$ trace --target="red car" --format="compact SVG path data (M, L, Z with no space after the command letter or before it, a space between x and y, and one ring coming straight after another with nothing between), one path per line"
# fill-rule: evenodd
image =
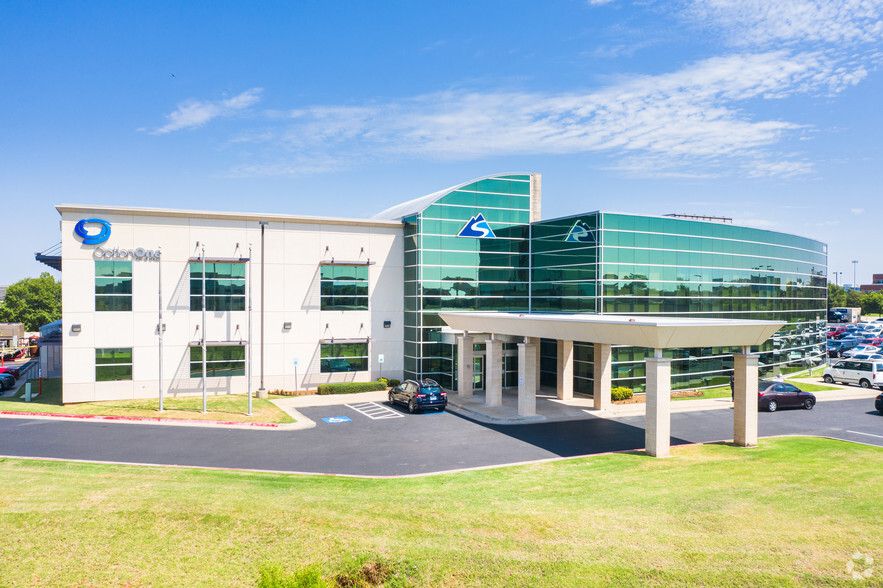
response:
M21 366L7 366L3 367L0 367L0 373L7 373L12 375L17 381L21 376Z
M828 338L833 338L837 339L847 332L846 326L836 326L829 329L827 334Z

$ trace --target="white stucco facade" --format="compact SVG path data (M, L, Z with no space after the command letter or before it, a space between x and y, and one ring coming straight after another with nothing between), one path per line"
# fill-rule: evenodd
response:
M251 353L252 391L261 386L261 221L269 222L265 228L264 385L267 390L315 389L318 384L335 381L370 381L381 375L401 379L403 367L403 254L401 222L364 220L71 205L60 205L63 271L63 399L65 403L115 399L154 398L159 395L159 279L162 271L163 345L163 390L166 397L202 393L202 380L190 375L190 345L202 339L203 312L190 310L190 260L200 257L203 246L206 259L249 259L246 282L250 281L252 334L249 346L248 311L206 311L205 341L243 344ZM132 311L96 311L95 268L98 250L161 250L161 260L114 257L132 262ZM369 310L320 310L320 264L333 262L364 263L368 268ZM320 340L367 340L369 358L367 371L325 373L320 370ZM96 352L98 348L132 348L132 380L96 381ZM78 221L97 217L111 223L111 234L105 243L87 246L74 230ZM208 377L208 394L245 393L248 384L246 376Z

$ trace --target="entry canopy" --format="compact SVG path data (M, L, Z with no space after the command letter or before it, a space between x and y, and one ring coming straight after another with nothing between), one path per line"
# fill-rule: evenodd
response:
M438 315L453 329L466 332L487 333L641 347L659 349L673 348L749 346L761 345L786 323L781 321L663 317L639 315L557 314L488 312L442 312Z

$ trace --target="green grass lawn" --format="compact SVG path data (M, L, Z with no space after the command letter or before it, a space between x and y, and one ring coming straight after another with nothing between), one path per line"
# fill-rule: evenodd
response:
M265 399L252 398L252 416L247 416L247 397L243 395L208 395L207 400L207 413L202 413L202 396L166 397L163 402L164 412L158 413L159 399L124 400L82 403L63 405L61 401L61 379L43 379L42 394L25 403L25 391L23 386L15 397L0 398L0 411L29 412L39 412L60 414L141 417L243 422L280 423L294 422L289 415ZM32 384L32 395L38 392L38 380L29 380Z
M883 486L883 449L823 439L779 438L762 440L759 448L747 449L721 444L673 448L672 459L652 459L640 453L614 454L549 463L404 479L365 479L0 459L0 585L172 586L247 586L275 579L342 577L344 585L358 586L356 570L374 571L391 586L855 586L845 568L856 551L883 562L880 491ZM883 586L883 564L876 571L862 586ZM282 450L269 441L267 451Z

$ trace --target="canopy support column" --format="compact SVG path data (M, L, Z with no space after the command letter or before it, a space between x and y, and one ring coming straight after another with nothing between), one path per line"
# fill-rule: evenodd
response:
M662 357L662 349L654 349L654 357L646 359L646 405L645 428L645 449L648 454L655 457L668 457L670 453L670 437L671 373L671 359Z
M563 340L557 340L557 397L561 400L571 400L573 397L573 341Z
M492 338L486 342L486 363L485 367L486 377L485 387L486 393L486 400L485 404L488 406L502 406L503 363L502 346L502 341L497 339Z
M534 416L536 413L536 375L537 371L536 352L537 345L532 343L518 343L518 412L519 416Z
M469 397L473 395L473 388L474 342L473 337L466 335L458 337L458 396L463 397Z
M594 408L601 411L609 410L611 402L612 370L612 347L610 344L594 343L594 350L593 400Z
M758 403L757 399L758 387L758 367L759 355L750 353L750 348L746 347L741 354L734 354L734 443L739 446L750 447L757 445L758 425Z

